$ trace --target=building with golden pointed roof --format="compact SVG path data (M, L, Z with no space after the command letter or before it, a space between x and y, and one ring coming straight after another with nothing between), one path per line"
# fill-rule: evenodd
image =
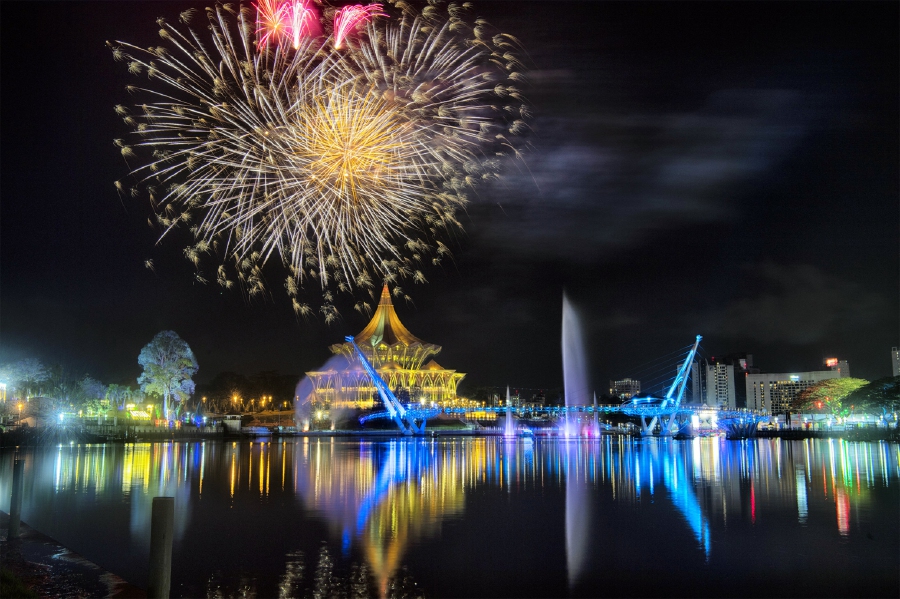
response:
M457 401L457 387L466 374L446 369L432 358L442 350L441 346L420 340L403 325L396 313L387 285L385 285L377 308L370 322L354 339L357 344L378 373L396 394L399 390L402 402L408 392L409 401L447 405ZM312 384L311 402L324 409L337 408L372 408L381 404L376 389L360 363L353 346L347 342L329 346L333 354L344 357L340 364L318 372L307 372L306 376Z

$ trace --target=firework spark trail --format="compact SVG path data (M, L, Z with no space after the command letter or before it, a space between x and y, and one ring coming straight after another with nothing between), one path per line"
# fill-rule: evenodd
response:
M359 5L353 5L347 6L337 11L334 17L334 32L335 48L340 49L349 34L353 32L356 28L370 21L377 16L387 16L382 10L382 4L372 4L367 6Z
M291 0L284 9L288 11L290 27L293 43L293 47L295 50L299 49L301 38L309 36L315 35L318 28L318 22L315 9L310 6L307 0Z
M209 254L226 258L214 275L220 286L233 287L232 272L251 295L265 291L261 267L275 254L290 272L284 284L299 315L312 312L297 296L305 281L316 280L321 287L326 320L335 317L332 292L374 288L376 280L425 282L422 266L429 258L434 265L450 252L440 238L461 228L454 213L466 204L466 193L479 182L498 176L501 156L519 150L514 139L523 129L528 109L516 84L523 77L516 61L504 57L511 38L484 35L485 25L476 21L474 38L465 37L458 7L441 23L437 12L372 20L344 29L360 36L342 52L325 52L325 39L312 34L293 37L294 25L273 25L278 6L310 7L306 0L281 1L261 0L255 15L248 7L235 12L226 5L207 10L212 45L191 29L187 34L160 20L160 35L170 46L145 49L121 42L112 46L115 59L127 61L130 73L147 75L154 86L127 88L148 95L153 103L137 105L137 113L118 105L116 111L140 137L134 146L115 140L126 158L142 148L152 153L152 160L132 172L138 186L150 194L164 236L177 227L188 227L195 240L184 253L197 266L197 280L207 280L200 267Z

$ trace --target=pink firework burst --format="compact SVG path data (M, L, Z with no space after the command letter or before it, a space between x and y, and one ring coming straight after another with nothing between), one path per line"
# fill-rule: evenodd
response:
M261 49L271 43L276 45L281 43L284 39L290 40L295 50L299 48L301 38L318 35L320 31L317 12L310 5L310 0L260 0L259 5L253 5L257 10L257 26L258 44Z
M298 49L300 45L300 39L304 37L317 35L318 31L318 17L316 11L309 4L309 0L293 0L284 3L284 10L287 15L294 49Z
M370 20L376 16L388 16L382 10L382 4L372 4L367 6L359 5L353 5L347 6L337 11L334 18L334 28L335 48L340 49L347 36L355 30L360 25Z

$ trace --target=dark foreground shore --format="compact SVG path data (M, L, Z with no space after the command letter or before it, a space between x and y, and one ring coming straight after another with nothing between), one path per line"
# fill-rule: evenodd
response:
M20 526L20 538L13 540L7 539L9 515L0 511L0 565L5 572L1 595L3 599L27 596L21 589L29 589L35 596L71 599L80 598L146 598L146 592L130 584L63 546L56 541L32 529L23 522Z

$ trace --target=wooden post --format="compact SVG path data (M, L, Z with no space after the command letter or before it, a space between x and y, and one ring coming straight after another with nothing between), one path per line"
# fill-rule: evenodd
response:
M152 599L168 599L170 595L172 546L174 527L174 497L155 497L152 502L149 579L147 598Z
M13 468L12 489L9 517L8 539L15 539L19 537L20 533L21 509L24 479L23 473L24 465L24 461L17 452Z

